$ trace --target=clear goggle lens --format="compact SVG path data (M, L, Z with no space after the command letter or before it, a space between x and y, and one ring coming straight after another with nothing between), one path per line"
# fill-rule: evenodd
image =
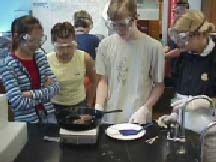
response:
M188 38L190 34L188 33L190 32L183 33L185 32L179 33L176 32L178 31L171 29L170 28L169 33L171 40L172 40L176 43L180 41L186 41Z
M22 35L21 36L21 40L28 41L28 42L36 44L43 45L47 39L47 36L43 34L40 39L31 38L33 37L29 34L24 34Z
M75 48L77 46L77 42L75 41L71 41L70 43L60 44L62 43L54 42L54 46L56 50L61 50Z
M43 45L47 39L47 36L46 35L42 35L42 37L40 41L41 45Z
M178 35L178 39L186 39L189 35L189 33L179 33Z
M126 20L116 21L109 21L111 20L105 22L106 27L112 30L126 29L131 26L131 24L132 20L130 19L124 19Z

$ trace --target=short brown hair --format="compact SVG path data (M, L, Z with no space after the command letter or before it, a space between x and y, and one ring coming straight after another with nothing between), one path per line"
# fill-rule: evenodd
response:
M87 11L83 10L78 10L80 11L76 11L74 14L74 19L75 21L83 18L88 19L90 21L92 21L92 17L91 16Z
M71 35L74 39L75 37L75 30L71 23L69 22L65 22L61 23L56 23L51 30L51 41L52 43L58 40L56 39L58 38L65 39L70 37Z
M107 11L107 14L110 20L114 21L116 20L120 20L124 18L129 17L135 18L137 15L137 7L136 0L111 0Z
M92 17L87 11L83 10L78 10L80 11L76 11L74 14L74 20L75 24L79 24L80 20L81 21L86 24L86 27L91 28L89 27L93 26L93 22ZM75 27L82 27L84 26L79 26L75 25Z

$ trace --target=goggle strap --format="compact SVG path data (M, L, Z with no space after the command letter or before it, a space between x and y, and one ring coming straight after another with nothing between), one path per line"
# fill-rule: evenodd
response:
M31 36L28 34L22 34L21 36L20 34L20 39L25 41L29 40Z
M202 23L195 29L194 33L197 33L199 29L203 26L206 20L204 19Z

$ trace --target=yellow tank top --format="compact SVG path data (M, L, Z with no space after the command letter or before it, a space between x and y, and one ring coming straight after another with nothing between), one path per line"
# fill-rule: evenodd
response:
M86 72L86 70L84 58L85 53L83 51L75 50L74 55L69 63L63 64L58 61L56 57L56 53L54 52L47 54L48 62L53 72L60 84L60 89L59 94L55 96L52 100L53 104L66 105L75 105L84 100L86 97L83 80Z

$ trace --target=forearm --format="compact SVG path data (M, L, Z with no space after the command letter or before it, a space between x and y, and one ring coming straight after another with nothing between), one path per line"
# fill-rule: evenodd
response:
M179 57L180 53L179 49L177 48L170 51L166 52L165 53L165 58L174 58Z
M51 85L50 86L38 89L30 90L30 91L32 94L32 98L38 100L48 101L59 92L59 83L57 81L53 81L55 82Z
M93 106L94 106L95 95L96 91L96 77L95 64L94 60L90 57L90 55L86 53L84 57L86 66L86 74L90 81L90 84L86 92L87 98L87 105L92 107Z
M10 104L12 107L12 108L14 111L25 110L33 108L38 105L42 103L41 102L40 100L35 100L31 98L24 96L21 94L13 94L15 93L11 94L10 92L7 92L8 99Z
M152 108L156 103L162 94L163 94L164 90L164 84L163 82L161 83L156 83L151 92L149 97L145 103L145 106L149 108Z
M25 110L29 109L40 104L40 100L36 100L32 99L32 93L29 91L25 92L21 92L19 85L18 85L16 80L15 80L11 77L3 77L3 83L7 94L8 100L11 106L14 111ZM12 84L11 85L11 80L14 83Z
M94 103L96 92L96 81L92 82L91 82L89 87L87 91L87 95L86 93L87 97L87 105L91 107L95 106L94 105Z
M96 92L96 101L95 103L103 107L104 107L105 99L106 101L108 91L107 86L107 82L105 78L103 77L99 80Z

